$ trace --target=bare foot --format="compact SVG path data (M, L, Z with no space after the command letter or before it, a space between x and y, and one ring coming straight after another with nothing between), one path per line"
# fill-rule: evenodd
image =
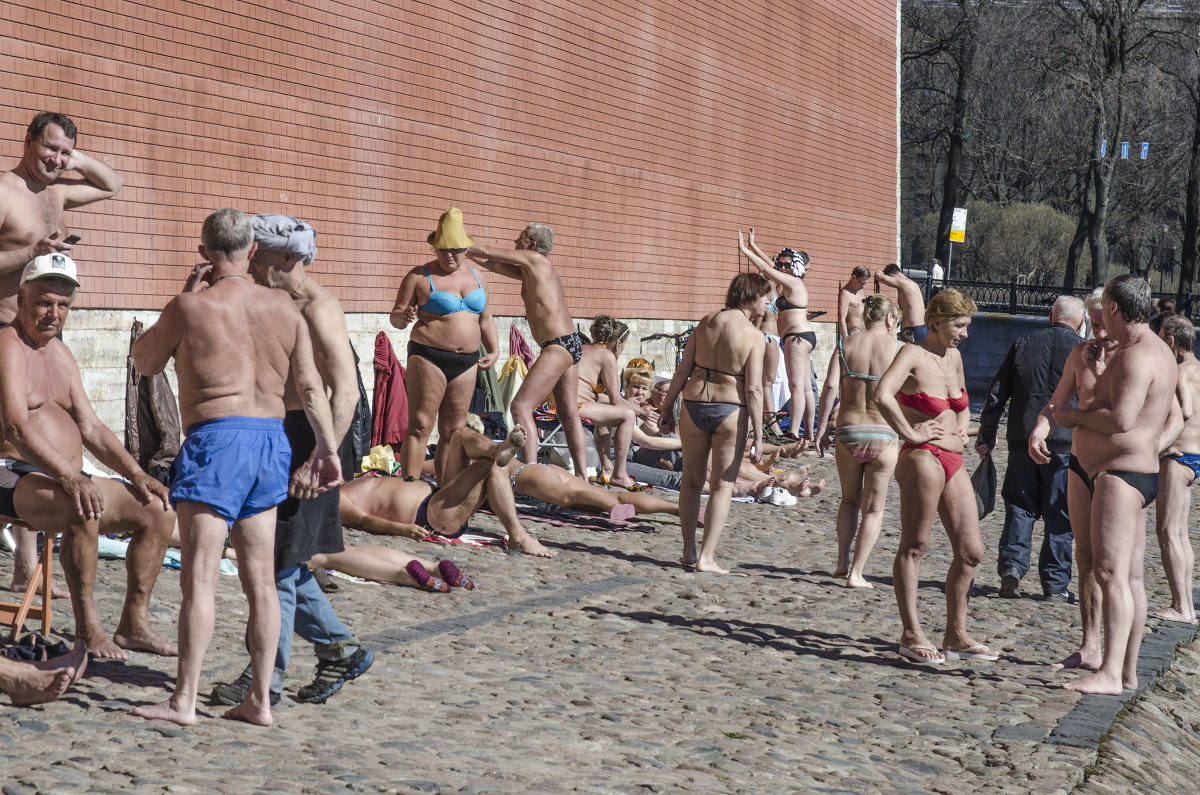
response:
M51 587L51 595L52 599L64 599L69 598L70 594L69 590L60 586L52 580ZM10 586L10 590L15 593L24 594L28 585L28 580L19 583L15 578ZM43 589L40 580L35 590L36 595L42 595Z
M79 637L83 640L89 652L95 657L122 660L127 660L128 656L112 639L104 630L97 630L91 633L80 633Z
M515 538L510 536L509 541L509 547L525 554L542 557L551 558L557 555L557 552L549 549L544 546L536 539L530 535L526 534L523 537Z
M227 719L240 720L259 726L268 726L272 724L273 720L268 704L253 704L255 697L250 694L242 703L226 711L222 716Z
M873 589L873 585L862 577L857 575L852 575L847 577L843 587L855 589Z
M1122 691L1122 682L1116 679L1100 673L1096 672L1077 680L1061 684L1063 688L1087 694L1120 695Z
M1052 670L1058 670L1080 668L1094 671L1098 669L1100 665L1100 658L1097 653L1087 652L1086 653L1081 650L1073 653L1060 662L1055 663L1050 666Z
M1148 614L1153 617L1168 621L1194 625L1198 623L1195 616L1188 617L1174 607L1168 607L1152 611Z
M633 485L637 482L634 478L627 475L626 477L620 478L614 476L609 478L609 484L616 487L623 488L627 488Z
M86 669L88 661L88 652L84 643L77 640L72 652L43 661L32 662L33 666L43 671L57 671L67 669L72 669L73 673L70 684L77 682L83 675Z
M695 557L689 558L685 556L679 559L678 562L681 566L689 567L693 567L696 565L696 561Z
M767 488L773 486L777 483L777 478L771 477L756 482L745 490L743 494L736 494L738 490L735 485L735 492L734 496L751 496L756 499L760 497L763 491Z
M69 667L52 670L41 670L30 665L28 670L21 673L6 690L14 706L28 706L51 702L63 695L74 680L75 670Z
M720 567L711 559L699 559L695 564L696 571L701 572L705 572L721 574L729 574L729 570Z
M183 726L194 725L197 721L194 705L191 709L186 710L175 706L172 699L154 705L136 708L131 711L132 715L149 720L164 720Z
M822 491L826 481L822 479L816 484L812 484L807 478L797 482L792 482L790 485L785 483L785 487L793 496L801 498L806 498L814 496Z
M498 445L494 457L495 465L502 467L507 465L523 448L525 440L525 432L522 426L516 425L510 432L505 441Z
M835 570L831 576L836 579L841 578L847 578L850 571L846 568L838 566Z
M144 651L167 657L178 657L178 648L176 644L171 642L149 629L137 632L122 632L118 627L118 631L114 633L113 640L117 646L127 650Z

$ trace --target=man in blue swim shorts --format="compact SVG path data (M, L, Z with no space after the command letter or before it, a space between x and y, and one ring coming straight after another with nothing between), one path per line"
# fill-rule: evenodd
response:
M345 550L339 512L339 487L317 494L299 493L286 499L278 508L275 535L275 576L281 611L281 626L271 683L270 702L280 702L295 634L314 644L318 662L313 683L299 689L299 700L319 704L370 668L374 658L339 618L306 563L313 555L337 553ZM335 435L345 449L353 444L347 433L355 417L360 395L359 377L343 311L337 299L313 279L308 269L316 255L315 230L303 221L286 215L266 214L251 218L256 247L249 269L256 283L288 293L305 321L313 343L314 358L323 383L329 390ZM307 466L316 441L299 399L289 389L285 397L284 429L292 450L288 473L301 473ZM252 669L249 665L235 681L216 684L211 696L220 703L235 705L244 701L252 682ZM353 468L362 458L339 449L343 477L353 477Z
M1160 486L1156 501L1156 530L1164 567L1172 599L1170 606L1151 611L1151 616L1187 624L1197 624L1197 617L1193 600L1194 555L1189 534L1190 487L1200 474L1200 364L1195 355L1195 331L1191 322L1183 316L1173 315L1164 320L1158 334L1169 346L1178 364L1178 379L1176 394L1184 420L1183 429L1166 450L1160 461Z
M151 630L148 614L149 601L175 521L163 486L142 470L116 437L96 416L84 391L77 363L59 336L79 284L75 263L64 254L50 253L33 259L22 272L14 323L0 330L0 420L3 430L0 451L0 514L44 531L50 544L55 533L62 532L62 563L70 590L76 633L95 657L125 659L129 648L173 657L177 647ZM93 600L98 533L134 532L126 561L128 588L120 622L111 638L101 625ZM128 485L108 478L91 479L82 473L84 446L99 461L128 480Z
M165 702L135 709L133 715L188 725L196 723L196 703L203 657L213 633L216 583L224 540L228 533L237 552L240 578L249 603L248 640L254 679L245 700L224 715L263 726L272 723L268 693L280 632L280 603L275 587L274 559L275 506L288 496L291 450L284 431L285 391L289 377L315 435L313 456L291 482L293 493L318 494L341 483L341 468L329 402L314 362L307 325L286 293L253 284L248 272L255 241L249 217L229 208L212 213L203 224L200 252L206 263L195 268L182 293L166 305L157 323L136 340L132 352L135 366L145 375L160 373L173 356L178 377L180 412L187 434L172 475L171 496L178 512L184 565L181 575L183 599L179 623L181 653L174 694Z

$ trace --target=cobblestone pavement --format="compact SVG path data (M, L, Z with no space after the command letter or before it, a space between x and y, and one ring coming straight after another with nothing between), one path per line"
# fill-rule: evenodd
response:
M147 722L128 715L132 707L160 700L170 691L175 662L136 652L127 663L92 662L85 679L57 703L21 710L0 702L0 759L4 792L169 791L171 792L336 791L442 792L1065 792L1081 785L1088 773L1100 791L1167 781L1151 765L1162 742L1192 767L1200 757L1199 716L1181 700L1200 670L1200 649L1186 645L1173 669L1098 742L1121 707L1118 698L1082 697L1057 686L1077 675L1048 669L1076 647L1079 615L1073 605L998 598L995 551L1002 513L983 522L987 554L976 581L969 628L1004 651L1000 663L950 663L938 670L918 669L897 658L895 648L900 629L889 574L898 534L898 488L893 484L884 532L867 569L874 591L841 589L829 576L834 561L834 513L840 496L831 459L809 460L833 484L795 507L735 504L717 559L735 572L725 577L684 572L674 562L681 552L677 524L669 517L642 522L637 531L588 530L531 523L532 532L560 554L552 559L348 534L350 543L382 543L422 554L448 556L469 572L480 586L442 596L394 586L342 583L333 606L378 655L373 669L322 705L304 705L289 697L311 677L313 657L298 641L284 701L267 730L219 719L222 708L202 706L202 720L195 728ZM245 662L242 634L247 611L235 577L221 577L216 633L202 678L202 691L236 676ZM938 526L923 566L920 608L927 633L940 640L945 605L940 591L950 554ZM178 573L164 569L156 589L153 619L163 632L174 633L179 601ZM120 562L100 561L98 604L110 627L115 621L124 587ZM1166 594L1152 529L1147 564L1151 606ZM66 602L59 602L54 629L70 632ZM1121 771L1121 758L1141 760L1136 777ZM12 558L0 558L0 578L8 582ZM499 528L489 516L475 522L482 529ZM1169 662L1176 639L1166 637L1164 654ZM1160 726L1148 738L1143 723Z

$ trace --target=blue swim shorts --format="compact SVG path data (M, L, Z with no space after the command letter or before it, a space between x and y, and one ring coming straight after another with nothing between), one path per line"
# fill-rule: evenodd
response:
M224 417L195 424L187 429L185 440L171 468L170 498L172 502L198 502L209 506L232 526L235 520L260 513L281 503L287 496L291 450L280 418Z

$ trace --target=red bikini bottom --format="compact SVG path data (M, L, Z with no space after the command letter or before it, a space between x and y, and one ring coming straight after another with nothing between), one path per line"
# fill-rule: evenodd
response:
M901 448L901 452L920 449L929 451L941 465L945 473L945 481L947 482L962 468L964 461L962 453L945 450L929 443L915 444L905 442Z

